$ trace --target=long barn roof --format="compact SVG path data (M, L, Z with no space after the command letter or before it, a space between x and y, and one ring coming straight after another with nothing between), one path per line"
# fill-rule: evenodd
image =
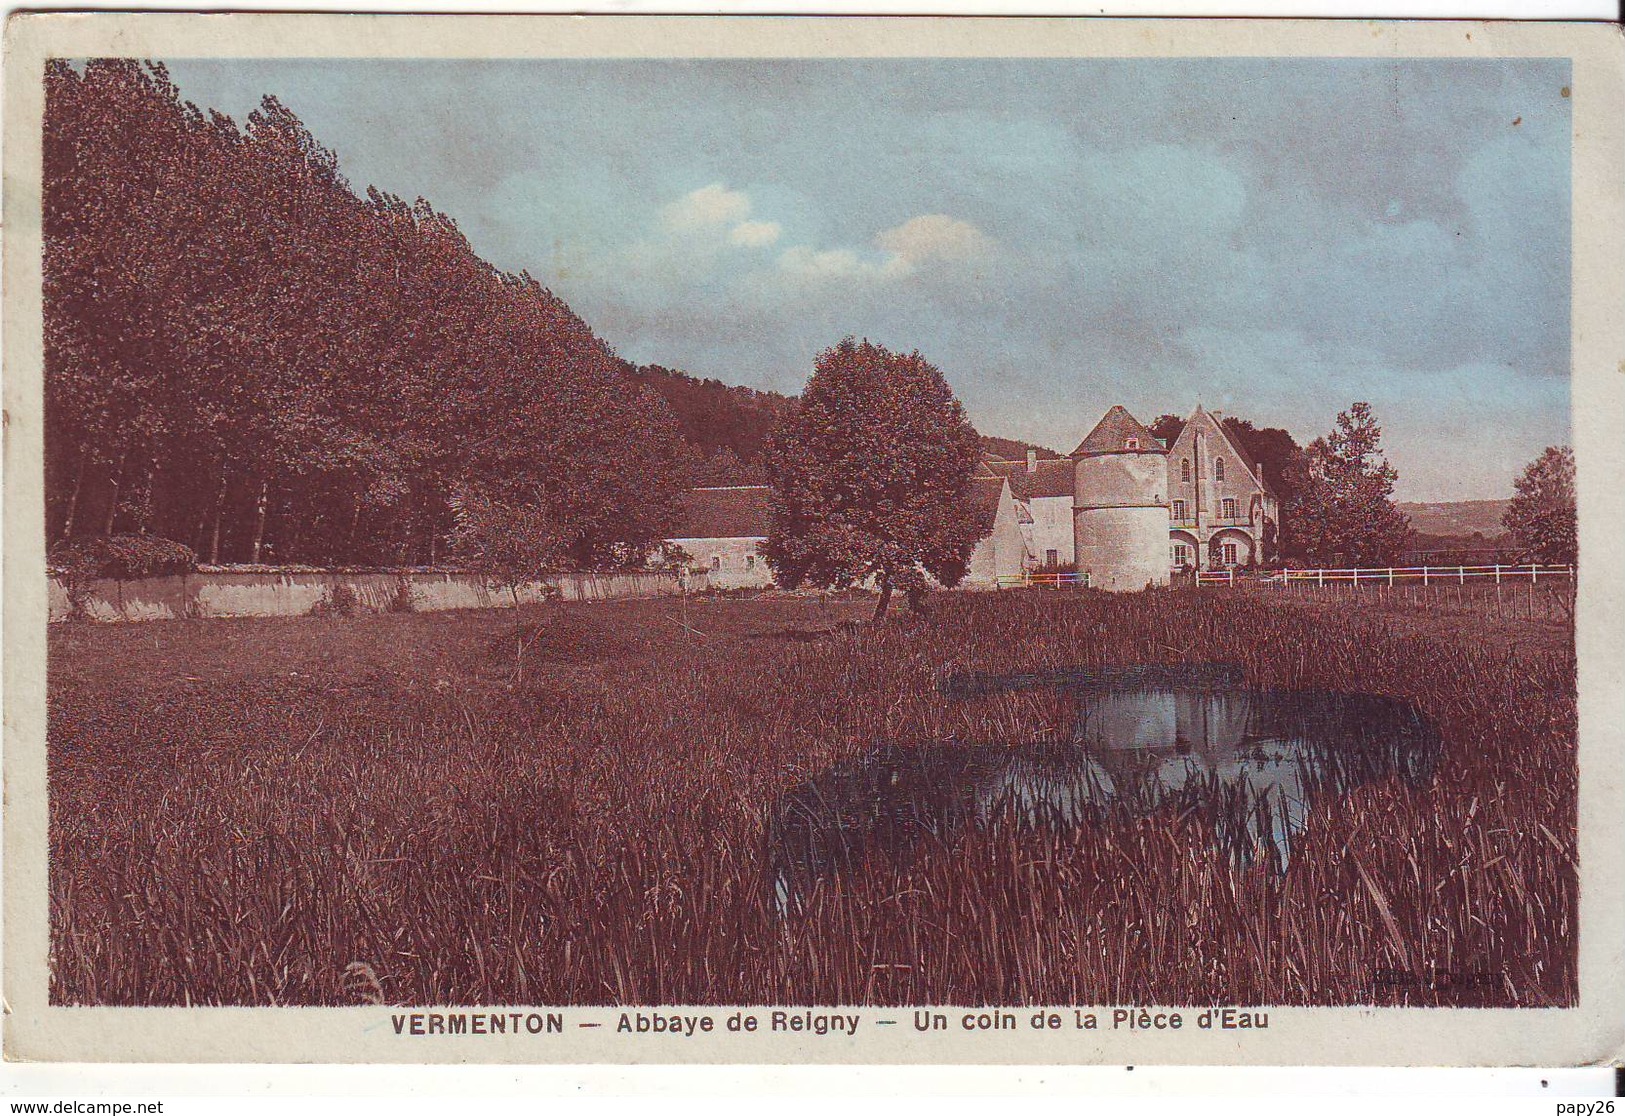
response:
M768 536L771 520L770 489L767 485L699 488L689 489L680 500L681 515L678 527L672 534L673 538L760 538Z

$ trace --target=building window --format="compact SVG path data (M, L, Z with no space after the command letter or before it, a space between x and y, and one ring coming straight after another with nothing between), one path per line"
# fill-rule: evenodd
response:
M750 570L755 568L756 556L752 554L746 556L746 569Z
M1058 551L1055 549L1047 549L1045 552L1045 566L1052 568L1058 567L1059 563L1058 556Z
M1222 501L1222 514L1224 518L1234 520L1237 516L1237 504L1235 498L1224 498Z
M1223 545L1223 561L1226 566L1235 566L1237 563L1237 544L1231 543L1227 543Z
M1182 544L1175 544L1170 546L1171 561L1172 565L1177 568L1182 568L1188 564L1188 549L1186 545Z
M1139 439L1136 437L1130 437L1125 440L1125 448L1129 450L1137 450L1139 447Z
M1214 465L1214 479L1222 482L1225 478L1225 472L1224 459L1216 458Z
M1181 499L1172 500L1172 519L1183 522L1186 518L1186 502Z
M1181 459L1180 472L1180 478L1182 482L1190 482L1191 478L1191 464L1189 458Z
M713 556L711 560L711 569L714 571L719 571L721 567L721 563L720 556Z

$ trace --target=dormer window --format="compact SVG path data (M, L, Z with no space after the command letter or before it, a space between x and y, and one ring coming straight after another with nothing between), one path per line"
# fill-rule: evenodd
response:
M1189 458L1181 459L1180 472L1180 480L1187 483L1191 481L1191 464Z
M1214 477L1215 481L1223 481L1225 478L1225 467L1223 458L1215 458Z
M1125 449L1130 450L1139 450L1139 438L1131 436L1125 439Z
M713 556L711 559L711 569L714 571L719 571L721 567L721 561L720 556Z

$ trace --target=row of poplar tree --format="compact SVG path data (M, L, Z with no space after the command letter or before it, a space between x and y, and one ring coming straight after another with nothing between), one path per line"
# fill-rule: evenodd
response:
M686 450L667 405L623 376L613 353L566 305L527 274L502 273L478 258L453 222L424 201L351 191L334 158L285 107L269 96L243 125L185 103L161 64L100 60L48 66L43 173L47 527L52 540L119 535L153 535L190 546L203 561L379 565L434 564L457 533L458 510L504 508L544 524L562 563L599 567L640 562L669 528Z

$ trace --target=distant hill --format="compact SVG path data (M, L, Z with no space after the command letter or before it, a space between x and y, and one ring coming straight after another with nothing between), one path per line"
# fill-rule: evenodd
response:
M1397 503L1398 510L1410 517L1412 526L1419 534L1440 537L1465 538L1477 534L1491 540L1504 533L1501 521L1510 500L1473 500L1435 503Z
M622 361L621 370L633 383L656 390L672 409L684 439L697 450L702 460L697 468L699 483L710 485L763 483L762 450L767 435L783 417L796 410L797 397L692 376L684 372L659 365L638 366ZM1030 447L1042 459L1055 459L1062 456L1053 450L1014 439L982 435L982 450L987 456L1022 461Z
M766 436L784 415L791 413L798 403L795 397L694 377L681 371L657 365L636 366L623 362L622 370L634 383L655 389L671 407L684 439L707 457L726 450L746 465L758 463Z
M1024 460L1028 449L1034 450L1039 459L1059 459L1062 455L1048 448L1016 440L983 434L981 438L982 449L985 455L1006 460Z

